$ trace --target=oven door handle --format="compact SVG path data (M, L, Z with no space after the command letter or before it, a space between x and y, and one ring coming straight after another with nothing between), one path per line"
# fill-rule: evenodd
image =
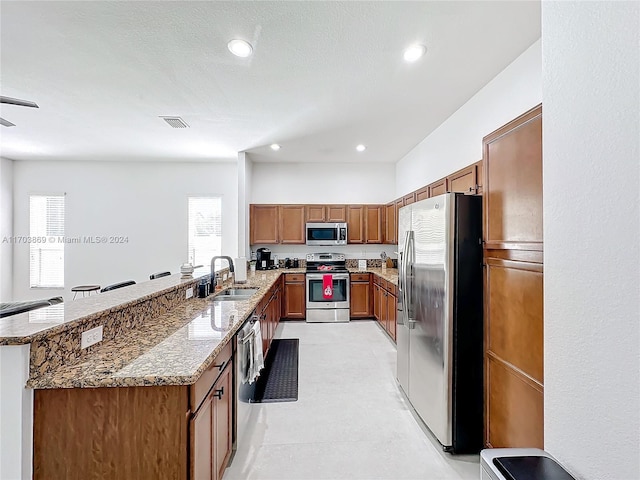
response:
M349 279L349 274L332 274L328 272L324 274L307 274L307 278L310 279L322 279L324 275L332 275L333 279Z

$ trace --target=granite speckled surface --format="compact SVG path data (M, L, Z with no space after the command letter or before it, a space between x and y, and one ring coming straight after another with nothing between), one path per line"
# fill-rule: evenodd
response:
M16 345L30 343L34 340L45 338L54 334L60 333L130 306L144 302L180 289L185 290L189 287L196 285L199 278L209 275L210 268L206 267L194 271L193 278L182 280L180 274L176 274L83 298L0 319L0 345Z
M52 388L79 388L193 384L210 365L218 354L240 328L262 298L283 273L304 273L304 268L261 271L248 275L247 283L233 286L237 288L259 288L250 299L239 302L235 301L214 302L215 296L210 296L204 299L194 298L172 306L170 301L164 308L148 306L157 302L147 302L148 312L136 312L136 301L121 311L114 311L109 320L114 325L105 327L105 341L82 351L82 355L70 355L66 347L52 346L52 342L67 342L65 333L43 337L32 344L32 359L28 387L37 389ZM377 275L397 285L397 269L368 267L366 271ZM155 312L159 313L152 316L153 321L141 321ZM350 268L351 273L360 272L357 268ZM84 330L89 327L90 322L82 324Z
M37 389L50 388L76 388L163 385L189 385L194 383L211 364L216 356L239 329L264 295L283 273L301 273L304 269L266 271L248 275L247 283L234 287L259 289L250 299L239 302L214 302L213 295L204 299L194 298L179 304L145 324L107 341L97 344L91 354L79 359L71 359L54 366L48 361L42 363L39 368L31 369L28 387Z

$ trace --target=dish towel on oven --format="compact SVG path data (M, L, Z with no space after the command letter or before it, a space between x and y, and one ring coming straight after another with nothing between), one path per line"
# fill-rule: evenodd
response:
M322 278L323 284L323 298L326 299L331 299L333 296L333 276L330 274L324 274Z
M253 383L258 377L261 371L264 367L264 359L262 345L262 338L260 326L260 321L255 321L252 327L253 337L251 341L251 349L249 375L249 384Z

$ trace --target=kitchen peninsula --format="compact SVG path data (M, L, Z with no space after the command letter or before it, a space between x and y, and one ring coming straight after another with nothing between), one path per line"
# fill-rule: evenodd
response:
M33 425L33 443L22 445L23 471L33 465L33 478L83 478L94 475L103 478L202 478L198 473L207 470L217 479L223 472L231 452L232 436L235 334L275 287L279 287L285 273L300 273L302 269L272 270L249 275L247 283L235 287L259 289L249 300L214 302L214 298L186 298L189 288L195 292L199 278L209 275L208 269L195 272L193 279L183 280L175 275L5 319L0 326L0 345L29 347L24 368L28 371L27 390L33 389L33 418L28 408L23 413ZM81 332L103 325L103 341L84 349L80 348ZM383 275L393 282L393 269ZM272 335L280 317L279 313L270 331ZM382 274L379 268L371 268L368 272ZM29 439L31 432L25 431L22 436ZM22 383L18 395L26 392ZM212 454L202 456L207 449Z

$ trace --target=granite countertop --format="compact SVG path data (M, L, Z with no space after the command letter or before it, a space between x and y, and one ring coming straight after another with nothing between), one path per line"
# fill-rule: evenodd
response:
M114 310L118 310L163 294L190 283L195 285L198 279L204 276L209 276L210 272L209 266L195 270L192 278L182 279L180 273L110 291L34 310L0 319L0 345L13 345L29 343L33 340L55 334Z
M265 294L280 276L283 270L271 270L248 275L247 283L234 285L234 288L256 288L260 289L249 299L244 301L227 301L214 303L214 296L189 300L173 308L165 314L158 317L154 325L131 331L121 339L104 345L87 359L75 365L67 365L30 378L26 386L37 389L54 388L79 388L162 385L190 385L196 382L200 376L211 364L217 355L239 329ZM287 273L301 273L304 269L290 269Z
M305 273L305 269L279 269L249 273L246 284L236 284L233 288L259 288L250 299L243 301L227 301L214 303L215 296L191 299L173 308L165 314L158 317L154 325L130 331L119 340L103 345L87 359L74 365L65 365L57 369L42 373L29 379L27 386L34 389L57 388L77 388L174 385L190 385L196 382L201 375L211 364L222 349L241 327L260 301L283 273ZM397 285L397 269L385 269L372 267L364 272L376 274ZM357 269L348 269L353 273L362 272Z

